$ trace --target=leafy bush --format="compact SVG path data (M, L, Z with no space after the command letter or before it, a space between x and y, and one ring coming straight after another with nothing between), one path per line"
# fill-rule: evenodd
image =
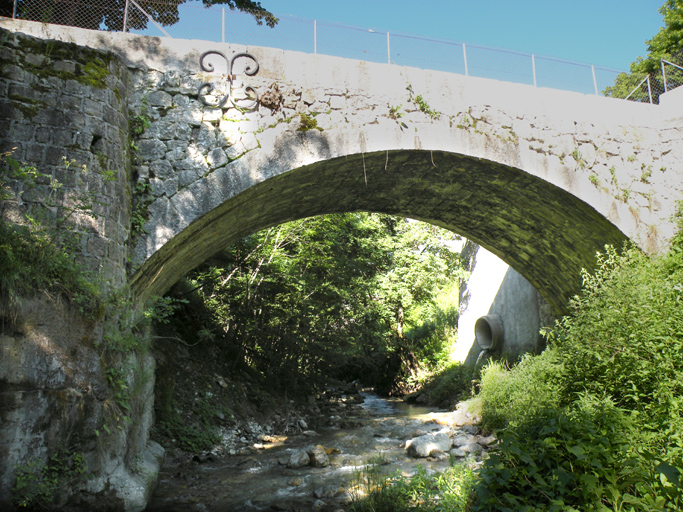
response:
M528 511L605 510L604 503L617 504L625 492L632 490L641 475L634 471L634 461L628 459L629 440L631 428L628 416L614 405L609 398L598 398L585 393L570 409L549 409L539 410L501 432L499 452L490 455L480 472L480 480L477 486L478 501L474 511L501 510Z
M488 429L504 428L510 422L521 422L528 418L533 417L543 411L557 407L562 365L554 350L548 349L539 356L525 355L510 371L505 362L491 361L482 369L480 384L480 395L482 406L482 426Z
M600 260L601 268L594 276L584 275L584 295L574 301L574 315L563 320L557 329L555 347L565 366L560 396L565 404L571 402L576 393L584 390L610 395L617 405L630 411L643 434L641 441L650 453L679 467L683 448L683 254L676 242L666 258L649 258L633 248L620 257L610 248Z
M429 403L439 405L450 404L454 401L466 398L471 393L472 383L472 368L459 362L455 362L429 376L422 386L422 391L427 394Z
M679 232L667 256L651 258L632 248L619 255L612 247L599 257L599 267L594 274L584 273L584 290L572 303L573 315L563 318L550 334L550 346L541 356L527 356L509 371L502 363L490 363L481 374L482 421L489 428L507 427L500 433L500 452L491 456L482 470L476 510L680 510L682 505L681 478L683 471L683 254L683 237Z
M52 455L47 462L37 459L32 460L17 468L16 481L12 491L15 504L22 508L29 508L35 510L51 510L57 499L59 492L65 487L73 486L87 471L85 460L81 453L73 453L59 452Z

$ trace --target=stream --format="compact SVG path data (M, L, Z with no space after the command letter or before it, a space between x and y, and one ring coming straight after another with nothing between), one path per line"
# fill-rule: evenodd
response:
M346 420L357 426L352 428L324 428L292 436L270 436L251 453L177 465L165 465L161 472L158 484L146 510L154 512L168 511L251 512L270 510L335 512L348 511L353 477L365 464L380 461L388 475L399 471L409 477L420 465L426 469L442 471L449 465L449 459L427 458L417 459L409 457L404 447L406 440L429 433L442 431L454 435L472 433L477 430L470 425L456 426L471 423L462 412L445 412L418 405L409 404L397 399L387 399L364 391L361 405L349 405L344 414ZM325 467L307 466L293 469L285 465L294 451L321 444L327 452L330 464Z

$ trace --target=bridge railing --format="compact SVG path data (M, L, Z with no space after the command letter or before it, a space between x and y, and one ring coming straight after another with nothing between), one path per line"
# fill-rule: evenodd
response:
M277 14L279 21L276 27L256 26L251 16L219 5L206 8L201 2L181 0L14 0L12 17L85 28L189 39L198 39L277 48L408 66L590 94L603 94L613 86L621 71L615 69L518 51L411 34L385 31L337 23ZM638 84L630 96L631 100L657 102L659 94L647 94L647 83ZM627 95L607 92L609 95L623 97Z

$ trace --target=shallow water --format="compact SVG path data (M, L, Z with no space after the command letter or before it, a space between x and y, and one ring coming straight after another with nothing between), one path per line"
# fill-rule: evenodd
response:
M279 442L263 444L263 448L248 455L232 456L201 464L194 463L163 468L158 485L148 507L147 511L191 511L232 512L265 510L330 511L348 510L348 503L353 475L370 462L381 460L383 469L389 474L399 471L407 475L413 473L419 464L426 468L442 470L447 467L448 461L415 460L408 457L404 448L405 441L420 431L428 433L448 428L450 413L439 413L423 406L408 404L396 399L384 399L371 393L363 393L365 402L344 418L358 421L362 426L350 429L319 429L314 436L299 435L279 438ZM324 468L307 467L289 470L282 463L294 449L320 444L335 453L329 454L331 465Z

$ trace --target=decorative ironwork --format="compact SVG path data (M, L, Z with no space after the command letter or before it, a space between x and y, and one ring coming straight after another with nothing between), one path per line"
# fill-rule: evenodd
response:
M205 105L219 108L224 106L229 102L238 109L251 110L256 108L259 100L258 95L254 88L247 86L244 89L247 99L235 98L233 91L233 82L237 76L233 74L233 69L235 62L238 58L246 58L252 60L246 66L243 73L248 76L253 76L257 74L259 70L259 65L257 59L252 55L248 53L238 53L234 55L229 59L226 55L219 51L211 50L202 54L200 58L200 65L202 70L206 72L214 72L215 68L210 62L205 62L205 58L210 55L217 55L225 59L227 66L227 93L215 103L211 103L205 99L204 95L211 94L215 88L213 84L206 82L201 85L198 90L198 95L201 102ZM245 104L246 101L250 102Z

